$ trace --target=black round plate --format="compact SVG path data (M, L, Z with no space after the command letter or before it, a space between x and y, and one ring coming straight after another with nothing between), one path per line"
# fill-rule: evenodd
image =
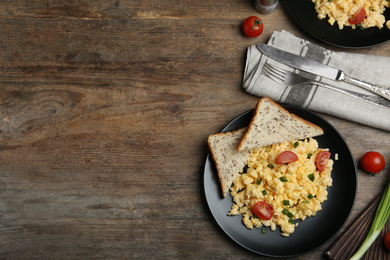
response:
M325 134L315 138L318 142L320 148L329 148L333 156L336 152L339 158L334 164L332 172L333 186L328 188L328 199L322 205L322 209L314 216L298 222L295 232L288 237L282 237L279 226L274 232L267 228L267 234L262 234L260 229L249 230L242 224L242 216L229 216L226 214L230 211L232 204L232 198L229 193L225 199L222 198L221 191L216 170L210 154L206 160L204 174L204 187L206 200L213 217L222 229L229 237L242 246L253 252L267 256L280 257L289 257L301 255L314 250L328 242L337 234L347 221L353 208L355 200L357 185L357 178L354 160L346 143L337 130L324 119L306 110L300 108L289 106L283 106L289 111L323 128ZM229 123L223 130L223 132L241 128L248 125L254 111L252 110L242 114Z
M284 0L285 4L289 12L298 25L311 35L316 38L326 43L336 46L346 48L361 48L372 47L386 42L390 40L390 31L385 25L383 29L371 28L363 30L359 29L353 29L349 27L345 27L341 31L336 24L332 26L328 23L326 18L321 20L317 18L317 14L314 8L314 3L310 0L302 0L298 1L294 0ZM387 19L390 19L390 11L387 7L384 14Z

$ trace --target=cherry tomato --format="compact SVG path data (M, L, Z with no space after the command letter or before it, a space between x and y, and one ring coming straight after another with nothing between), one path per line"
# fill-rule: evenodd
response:
M263 23L260 18L259 18L255 16L251 16L247 18L246 19L243 24L243 30L245 34L249 37L256 37L260 35L263 31Z
M387 249L390 250L390 232L389 232L385 235L384 239L384 243Z
M358 24L360 23L365 19L366 15L366 10L365 12L364 8L360 8L349 20L349 23L352 24Z
M370 151L366 153L365 153L361 159L360 163L363 169L368 172L373 173L377 173L383 170L385 166L385 160L382 154L379 153L374 151Z
M273 211L271 207L268 203L263 201L260 201L256 203L253 208L253 212L256 216L262 220L269 220L271 219L273 215Z
M294 162L298 160L298 157L294 152L290 151L284 151L278 155L275 162L278 164L282 164L287 163Z
M316 164L317 168L321 173L324 170L327 165L328 162L331 155L332 154L328 151L321 151L318 155L316 159Z

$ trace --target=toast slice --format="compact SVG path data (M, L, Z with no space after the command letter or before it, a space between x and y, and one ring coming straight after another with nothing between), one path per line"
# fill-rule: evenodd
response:
M218 174L219 180L222 190L222 194L223 198L225 198L230 188L238 173L242 172L243 169L247 163L248 158L251 151L248 150L244 151L237 151L237 146L240 141L245 133L247 128L240 129L228 132L222 133L213 134L208 137L208 146Z
M249 150L287 141L298 140L321 135L324 133L322 128L295 115L289 112L285 109L269 98L265 97L259 100L254 111L254 114L246 132L237 147L237 151Z

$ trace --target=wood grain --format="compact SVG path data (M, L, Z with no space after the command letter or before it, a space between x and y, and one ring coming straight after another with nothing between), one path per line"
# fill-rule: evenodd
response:
M314 40L297 26L286 11L282 1L273 14L261 17L265 25L264 34L254 39L245 37L241 31L241 23L248 15L258 15L251 1L199 1L101 0L61 1L55 0L7 1L0 2L0 259L99 259L165 259L204 258L221 259L266 258L247 251L226 236L213 219L207 207L202 188L203 168L208 151L206 144L208 135L219 131L233 118L254 107L258 98L245 93L241 87L246 50L249 45L267 41L273 31L288 30L296 35L335 50L340 50ZM377 150L390 159L390 133L324 115L345 137L358 166L358 160L367 150ZM376 195L380 193L389 179L389 164L382 173L372 177L358 168L359 186L354 210L349 221L350 224ZM347 51L389 56L390 45L381 45L373 48ZM295 259L322 259L331 242L315 251Z

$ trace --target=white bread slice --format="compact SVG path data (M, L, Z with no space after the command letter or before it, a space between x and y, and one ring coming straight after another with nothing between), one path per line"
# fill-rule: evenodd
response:
M247 163L248 158L251 151L237 151L236 149L238 144L242 138L247 128L240 129L229 132L213 134L208 137L208 146L211 153L212 158L215 164L219 179L220 185L221 185L223 198L225 198L230 188L238 173L242 172L243 169Z
M254 114L249 125L246 133L237 147L237 151L250 150L282 142L298 140L321 135L324 133L322 128L295 115L289 112L268 97L264 97L259 100L254 111Z

